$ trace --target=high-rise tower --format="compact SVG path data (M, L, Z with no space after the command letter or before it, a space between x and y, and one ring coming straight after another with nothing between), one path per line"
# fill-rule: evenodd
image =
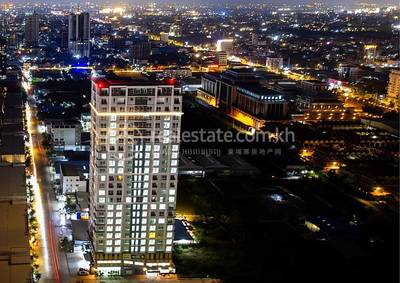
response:
M33 12L32 14L28 14L26 17L25 22L25 42L27 46L32 47L36 47L38 46L39 36L39 18L37 13Z
M70 55L78 58L83 57L90 57L90 20L89 13L85 12L75 14L73 13L69 15L68 46L69 51Z
M138 75L133 78L120 78L113 73L92 79L91 114L92 123L91 132L90 183L90 231L97 270L106 275L174 271L172 260L172 253L174 233L174 223L177 188L180 128L182 111L182 99L179 88L174 85L172 80L166 82L152 81Z

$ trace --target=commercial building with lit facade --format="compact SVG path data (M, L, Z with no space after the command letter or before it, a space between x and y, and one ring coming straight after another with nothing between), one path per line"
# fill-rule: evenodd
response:
M397 108L399 107L400 103L400 70L392 70L389 76L389 82L388 87L387 100L391 103Z
M307 121L344 121L355 120L360 118L359 113L355 112L353 108L345 108L344 103L332 95L328 93L304 92L298 95L296 100L297 108L301 113L295 113L291 115L294 120Z
M217 52L221 52L221 51L225 52L229 55L232 55L233 49L233 39L219 39L216 44Z
M172 258L179 152L179 140L182 110L182 99L180 90L172 79L165 81L152 81L138 74L127 77L118 76L113 73L104 76L92 78L91 115L92 119L91 136L90 179L89 183L90 199L90 235L94 250L95 268L104 275L164 273L175 272Z
M283 119L287 116L288 104L283 95L274 90L268 88L261 83L262 78L258 77L252 69L236 69L228 70L222 73L210 73L206 74L202 77L201 88L198 89L197 98L208 105L217 108L235 120L255 130L260 130L264 125L266 120L271 119Z

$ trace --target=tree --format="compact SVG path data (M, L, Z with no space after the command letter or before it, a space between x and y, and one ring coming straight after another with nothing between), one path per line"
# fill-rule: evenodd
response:
M68 252L69 251L71 247L71 242L67 239L69 238L65 237L61 240L61 247L64 252Z
M36 282L40 280L41 276L42 275L38 272L35 272L34 275L34 281Z
M26 154L25 166L27 167L31 166L32 162L32 158L30 154L28 154L27 156Z
M73 204L71 200L68 196L67 199L66 204L64 208L65 209L67 213L71 214L76 213L77 210L76 205L74 202Z

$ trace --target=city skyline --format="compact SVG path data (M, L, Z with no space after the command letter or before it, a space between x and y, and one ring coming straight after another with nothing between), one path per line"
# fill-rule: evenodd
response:
M4 3L0 5L0 177L0 255L1 283L166 282L176 283L311 282L399 282L400 126L400 29L399 6L346 2L347 7L329 4L276 1L261 4L247 1L183 1L172 4L136 2L125 3Z
M223 0L218 2L218 4L212 1L206 0L195 1L191 0L184 0L172 1L168 0L146 1L141 1L136 0L132 1L110 1L99 1L93 4L110 5L116 5L120 4L135 5L156 3L157 4L173 4L182 5L187 4L195 6L201 4L205 4L210 5L215 7L227 5L240 4L261 4L272 5L277 4L298 5L311 4L309 5L319 4L329 6L342 6L348 8L354 8L361 4L366 4L382 6L389 5L399 5L396 1L389 0L369 1L359 1L355 0L347 1L334 1L314 2L306 0L297 1L289 0L273 0L268 2L259 0L259 1L235 0ZM78 3L83 4L87 3L84 1L74 1L67 5L72 5ZM24 3L17 0L5 2L3 3ZM66 4L61 1L54 0L54 4ZM49 3L38 0L36 1L31 1L31 3Z

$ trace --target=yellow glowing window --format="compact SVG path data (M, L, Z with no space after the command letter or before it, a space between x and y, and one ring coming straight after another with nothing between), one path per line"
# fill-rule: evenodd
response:
M156 234L155 232L149 232L149 238L155 238Z
M122 175L118 175L117 178L118 181L122 181L123 180L123 176Z

